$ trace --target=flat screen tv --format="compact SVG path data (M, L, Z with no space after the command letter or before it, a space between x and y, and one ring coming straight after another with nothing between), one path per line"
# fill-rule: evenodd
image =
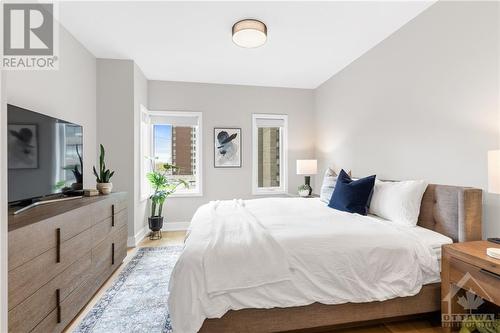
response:
M42 199L50 199L78 194L82 192L83 184L83 130L82 126L8 104L7 110L8 128L8 201L10 206L26 206Z

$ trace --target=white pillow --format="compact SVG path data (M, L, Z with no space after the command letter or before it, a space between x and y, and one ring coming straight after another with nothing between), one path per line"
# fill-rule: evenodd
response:
M337 179L337 175L331 168L327 168L324 175L323 181L320 192L320 200L324 202L329 203L335 187Z
M417 225L420 208L423 195L427 187L427 183L422 180L413 181L385 182L376 180L368 213L373 214L396 223L413 227Z

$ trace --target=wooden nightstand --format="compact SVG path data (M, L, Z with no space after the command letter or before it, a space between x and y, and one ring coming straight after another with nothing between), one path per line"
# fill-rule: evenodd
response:
M500 245L486 241L475 241L471 242L457 243L443 246L442 257L441 280L441 297L442 323L446 333L459 328L460 323L463 318L460 314L476 313L497 315L500 311L483 310L487 303L483 304L483 300L500 306L500 260L490 257L486 255L486 249L492 247L500 248ZM476 295L467 295L466 290ZM474 296L480 296L482 300Z

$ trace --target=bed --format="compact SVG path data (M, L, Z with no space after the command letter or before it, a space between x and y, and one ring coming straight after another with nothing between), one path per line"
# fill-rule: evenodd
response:
M175 332L273 332L315 330L438 311L440 307L439 258L441 244L481 239L482 192L478 189L438 185L428 185L423 197L417 227L410 232L373 216L366 217L332 210L316 199L279 198L213 203L201 207L194 216L190 233L184 250L172 274L170 285L169 309ZM239 218L245 223L208 223L215 208L232 219ZM268 239L266 234L261 227L273 235Z

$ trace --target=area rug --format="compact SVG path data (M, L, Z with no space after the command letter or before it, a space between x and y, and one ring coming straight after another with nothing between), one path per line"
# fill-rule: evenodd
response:
M144 332L151 333L168 333L172 332L167 304L169 279L173 268L182 250L182 246L168 246L170 247L140 248L135 255L111 286L73 332L78 333L140 333Z

